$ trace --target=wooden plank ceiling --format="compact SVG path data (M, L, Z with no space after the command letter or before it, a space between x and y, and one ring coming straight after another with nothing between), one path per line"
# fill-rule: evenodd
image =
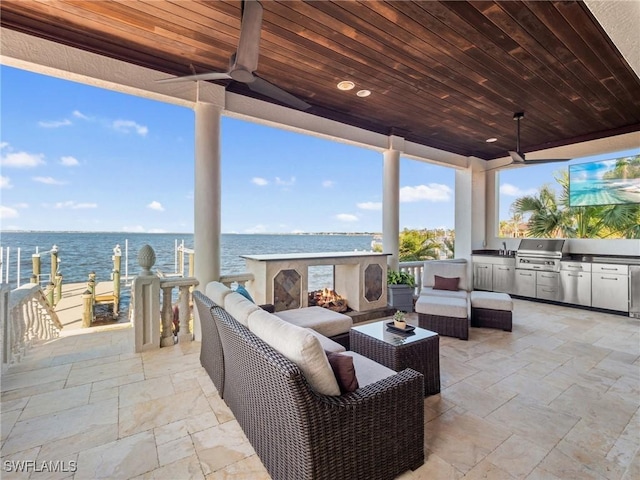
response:
M569 1L265 1L257 74L311 104L310 113L463 155L489 159L502 157L515 148L514 111L526 111L522 126L522 148L524 152L640 130L640 81L583 3ZM1 0L0 11L3 26L164 72L160 77L226 70L238 43L242 5L237 1L156 1L63 1ZM224 81L230 91L255 96L243 83ZM346 93L335 87L342 80L352 80L357 88ZM359 89L369 89L373 94L363 99L354 94ZM488 137L498 137L497 143L485 143Z

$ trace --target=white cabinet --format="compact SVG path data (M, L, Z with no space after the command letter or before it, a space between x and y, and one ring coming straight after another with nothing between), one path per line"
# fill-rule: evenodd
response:
M592 306L594 307L618 311L629 312L629 286L628 265L606 264L598 264L594 263L592 266Z
M493 291L505 293L513 293L514 289L515 275L515 267L510 265L494 265L492 270L493 284Z
M493 291L493 265L488 263L479 263L473 262L473 286L474 290L480 290Z

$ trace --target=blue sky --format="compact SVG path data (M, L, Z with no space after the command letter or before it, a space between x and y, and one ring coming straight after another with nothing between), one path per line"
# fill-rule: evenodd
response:
M193 232L194 114L192 110L1 66L0 219L2 230ZM380 232L382 225L382 153L225 117L222 123L222 230L228 233L351 232ZM400 228L454 228L454 170L406 159L401 160ZM532 193L549 179L559 165L545 165L501 174L501 218L508 217L508 205L519 195Z

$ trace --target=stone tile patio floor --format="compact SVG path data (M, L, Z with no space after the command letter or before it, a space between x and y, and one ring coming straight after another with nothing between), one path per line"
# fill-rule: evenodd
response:
M404 473L399 479L633 479L640 479L640 322L630 318L515 299L514 332L472 328L469 342L441 337L441 394L425 399L425 464L417 471ZM262 479L270 478L238 425L199 363L199 343L193 342L142 354L132 353L132 329L123 327L68 335L31 349L25 359L2 374L1 403L2 478ZM66 470L76 461L77 472L32 472L7 472L19 460L32 460L40 471L45 461L61 461Z

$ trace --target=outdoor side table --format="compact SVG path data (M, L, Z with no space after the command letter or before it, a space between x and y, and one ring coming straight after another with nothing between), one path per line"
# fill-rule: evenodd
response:
M417 327L412 333L397 333L387 328L390 319L352 327L350 331L350 350L369 358L396 371L400 371L406 368L411 368L424 374L425 396L440 393L439 345L439 337L437 333Z

